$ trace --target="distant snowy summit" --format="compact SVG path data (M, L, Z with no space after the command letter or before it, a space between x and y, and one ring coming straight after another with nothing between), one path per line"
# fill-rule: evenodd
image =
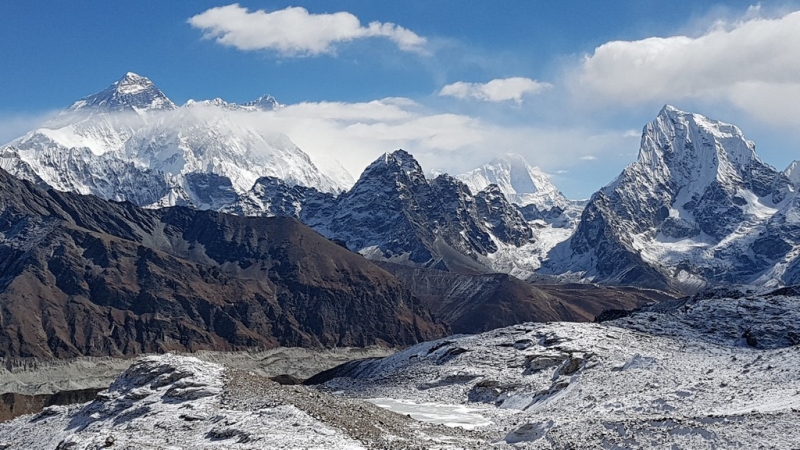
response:
M285 135L265 130L263 121L270 118L247 113L276 111L282 107L274 97L266 95L240 105L217 99L206 101L190 101L179 108L147 78L128 72L124 77L98 93L83 98L40 127L6 145L0 157L0 167L19 177L63 191L72 191L118 201L127 200L142 206L188 205L203 209L219 209L246 194L260 177L276 177L291 186L300 185L326 192L340 193L353 181L341 166L333 167L330 176L322 171Z
M88 111L96 113L105 112L113 112L131 110L139 112L146 111L173 110L177 108L173 102L147 78L128 71L127 74L102 91L79 100L69 107L67 111Z
M566 208L569 202L553 183L548 175L537 167L529 164L520 154L510 153L495 159L477 169L455 176L467 185L473 193L479 192L491 184L497 185L509 202L522 206L534 205L541 211L549 210L555 207Z
M353 181L342 167L335 167L330 176L322 171L285 135L265 130L262 122L268 118L247 113L275 111L282 107L274 97L267 95L240 105L219 99L198 102L191 100L179 108L150 79L128 72L120 79L98 93L83 98L40 127L6 145L0 158L0 167L19 177L60 190L91 194L110 200L127 200L142 206L187 205L203 209L219 209L246 194L260 177L276 177L291 185L311 187L324 192L340 192Z

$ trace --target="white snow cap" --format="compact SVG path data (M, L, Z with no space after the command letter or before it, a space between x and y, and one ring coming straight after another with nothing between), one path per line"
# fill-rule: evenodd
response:
M547 174L537 167L529 164L521 155L514 153L508 153L502 156L494 158L491 162L471 171L455 176L461 181L468 185L472 193L476 193L484 189L491 184L497 185L506 197L509 202L522 206L533 204L541 210L546 210L556 206L563 208L567 205L568 201L552 182Z
M736 126L707 118L701 115L682 111L670 105L665 105L654 121L644 127L638 159L634 164L648 171L657 173L665 179L672 178L678 186L695 186L698 190L703 188L716 179L722 182L740 179L743 171L755 162L761 162L755 152L755 144L745 138L740 129Z
M108 112L130 110L140 112L154 110L171 110L176 109L176 105L159 89L147 78L128 71L124 76L103 90L95 94L85 97L71 105L68 111Z

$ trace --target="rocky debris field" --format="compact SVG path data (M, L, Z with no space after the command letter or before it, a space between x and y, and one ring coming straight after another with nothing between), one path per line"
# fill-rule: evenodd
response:
M323 389L357 398L389 398L424 404L484 406L478 413L493 424L483 428L490 436L487 442L514 444L522 448L794 448L800 437L800 346L790 343L800 327L796 317L800 302L791 289L731 299L731 292L697 298L640 312L609 322L589 324L567 323L525 324L471 336L453 337L418 345L389 357L345 365L314 377Z
M234 368L189 357L172 355L152 356L139 359L91 402L73 407L56 406L0 424L0 448L90 449L101 448L200 448L433 449L524 448L528 449L631 448L752 448L793 449L800 438L800 347L790 341L800 327L795 317L800 301L791 288L763 295L719 292L644 310L603 323L527 323L476 335L456 336L420 344L390 356L353 361L321 373L306 381L315 385L281 385L252 370Z
M25 414L39 413L46 406L80 403L92 400L97 392L105 389L136 360L134 359L83 357L67 360L55 360L43 361L30 358L22 359L5 358L0 369L0 422ZM220 364L228 368L241 369L260 376L299 383L317 373L354 359L390 355L394 350L380 347L323 349L307 349L295 347L281 347L275 349L258 351L230 352L200 351L191 354L201 360Z
M230 369L192 357L169 355L142 357L93 401L82 405L48 407L38 414L24 416L0 425L0 448L84 449L107 448L193 448L288 449L303 448L326 449L354 449L377 448L393 449L462 448L481 448L485 433L422 423L363 401L324 393L302 385L284 386L250 371Z

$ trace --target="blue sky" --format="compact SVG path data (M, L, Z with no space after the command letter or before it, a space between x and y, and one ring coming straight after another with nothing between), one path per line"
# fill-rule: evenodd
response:
M103 88L130 70L150 78L175 102L219 97L239 103L269 92L286 105L302 104L291 116L298 119L284 131L313 157L326 152L340 159L355 177L369 160L400 145L416 155L427 170L465 171L507 151L518 152L553 175L555 183L570 197L587 197L635 159L641 129L666 103L738 125L755 142L761 158L781 169L800 155L800 13L800 1L762 2L636 1L415 1L393 2L335 1L242 1L237 4L209 1L67 2L6 0L0 4L0 62L0 140L5 142L31 128L46 115Z

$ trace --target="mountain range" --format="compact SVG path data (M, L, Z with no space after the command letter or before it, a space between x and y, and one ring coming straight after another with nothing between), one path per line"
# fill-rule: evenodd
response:
M165 351L230 350L284 346L321 347L405 346L446 335L452 326L461 332L475 332L529 320L591 320L605 308L633 308L665 299L659 292L590 288L587 296L556 286L543 291L507 275L459 275L432 269L403 272L409 266L373 262L320 235L292 217L246 217L179 206L146 210L129 202L106 201L95 196L44 189L0 171L0 358L69 358L79 356L124 356ZM494 315L480 314L488 308L507 312ZM425 288L416 281L426 279Z
M129 73L106 89L77 102L50 121L1 148L0 167L35 184L153 208L180 205L246 216L292 216L326 237L370 259L471 275L504 272L522 279L553 283L580 282L638 286L686 294L720 284L752 284L772 287L800 282L798 212L798 163L781 172L760 160L751 141L735 126L666 106L643 131L638 159L584 203L565 198L544 173L514 153L501 156L473 171L453 176L444 173L429 178L409 151L399 150L379 156L353 184L343 172L323 172L284 135L263 132L258 122L282 107L272 96L239 105L218 99L175 105L148 79Z
M105 199L132 202L141 206L190 206L200 209L219 209L250 189L260 176L277 176L290 185L312 186L325 192L340 192L350 180L344 168L329 176L321 172L301 150L285 135L264 130L259 124L261 114L281 107L273 97L265 96L243 105L230 104L219 99L200 102L190 101L179 108L147 78L129 72L106 89L81 99L38 128L5 145L0 157L0 167L17 176L61 190L95 195Z
M67 358L81 355L120 356L151 352L269 348L277 346L334 346L405 345L445 334L448 327L435 320L406 287L393 276L359 256L320 236L293 218L248 218L182 207L143 209L129 203L109 202L95 197L40 189L0 170L0 309L3 325L0 335L0 357Z

